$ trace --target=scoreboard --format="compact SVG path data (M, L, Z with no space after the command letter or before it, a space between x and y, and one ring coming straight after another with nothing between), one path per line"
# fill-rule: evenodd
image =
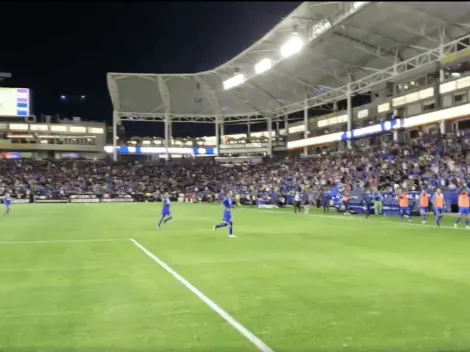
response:
M30 90L26 88L12 88L0 87L0 117L25 117L30 116Z

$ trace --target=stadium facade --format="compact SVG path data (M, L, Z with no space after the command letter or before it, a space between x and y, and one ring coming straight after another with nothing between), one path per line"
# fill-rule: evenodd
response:
M107 82L113 105L112 137L106 142L106 126L76 121L62 121L62 126L3 120L0 126L2 135L1 150L5 152L51 151L55 153L79 152L84 156L100 157L107 153L117 158L120 154L145 155L149 158L187 155L196 156L217 155L221 157L244 155L252 158L284 151L309 155L326 150L333 151L390 140L407 141L421 131L458 131L466 125L469 97L470 25L467 20L468 9L465 2L439 3L399 2L304 2L262 38L230 61L205 72L176 74L108 73ZM122 122L159 122L165 125L164 137L118 139ZM172 138L172 126L176 123L213 123L214 135L195 139ZM224 132L230 124L245 124L247 132L233 135ZM266 123L266 130L250 133L250 124Z

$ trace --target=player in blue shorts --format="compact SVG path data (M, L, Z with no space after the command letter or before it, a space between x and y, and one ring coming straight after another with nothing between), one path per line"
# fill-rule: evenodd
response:
M224 206L223 215L223 219L221 223L213 227L214 231L218 229L219 228L228 226L229 232L229 237L234 238L232 237L236 237L233 233L233 224L231 212L232 208L234 207L232 203L231 196L232 194L230 190L227 195L222 202L223 208Z
M5 210L4 215L8 215L10 214L11 206L11 199L9 194L7 193L4 198Z
M422 218L422 224L426 224L427 222L427 212L429 208L430 202L430 197L426 190L424 189L423 188L422 192L419 197L419 204L420 214Z
M371 211L370 204L371 206L370 192L368 191L363 195L362 200L362 204L364 212L365 212L366 218L369 218Z
M443 217L445 208L445 199L443 194L441 190L438 188L435 193L433 198L434 210L436 218L436 225L439 226Z
M163 222L164 225L165 224L172 219L172 213L170 209L171 205L171 202L167 193L162 200L163 204L161 215L158 225L159 230L160 229Z
M398 197L397 195L398 200L399 212L400 220L403 221L405 216L407 217L409 222L411 222L411 214L410 210L408 194L406 192L399 190Z
M465 188L460 191L460 193L458 199L459 215L456 220L454 226L456 229L462 217L465 217L465 220L466 228L469 228L469 221L470 205L470 201L467 189Z

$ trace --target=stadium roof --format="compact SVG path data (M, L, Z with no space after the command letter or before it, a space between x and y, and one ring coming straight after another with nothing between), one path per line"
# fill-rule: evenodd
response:
M420 69L436 63L444 56L457 50L456 40L470 32L470 7L468 2L304 2L261 39L231 60L211 70L197 73L175 74L108 73L108 87L115 111L122 116L133 115L135 119L160 119L168 116L179 121L213 119L223 116L227 119L244 116L277 116L302 110L307 102L309 108L344 98L348 89L352 93L364 92L407 71ZM283 59L279 49L296 34L301 38L303 45L301 51ZM244 75L243 83L229 89L224 89L224 82L239 73ZM264 59L271 59L271 68L260 74L255 74L255 65Z

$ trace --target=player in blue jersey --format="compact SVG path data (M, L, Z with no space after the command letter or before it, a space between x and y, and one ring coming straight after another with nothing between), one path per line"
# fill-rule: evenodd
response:
M368 190L362 197L362 204L364 212L365 212L366 218L370 218L369 217L371 213L371 202L370 193Z
M172 213L170 209L171 205L171 202L167 193L165 195L162 200L163 204L161 215L158 225L159 230L161 227L162 223L165 224L172 219Z
M324 212L324 213L329 212L329 208L330 198L329 194L327 194L322 191L321 196L321 204L323 208Z
M222 227L227 227L228 225L229 233L229 237L236 237L233 233L233 224L231 212L233 206L231 198L232 193L229 191L226 197L223 199L222 204L224 209L223 212L223 219L221 223L213 227L214 231Z
M5 209L4 214L4 215L8 215L10 214L11 206L11 199L9 194L7 193L4 198Z

